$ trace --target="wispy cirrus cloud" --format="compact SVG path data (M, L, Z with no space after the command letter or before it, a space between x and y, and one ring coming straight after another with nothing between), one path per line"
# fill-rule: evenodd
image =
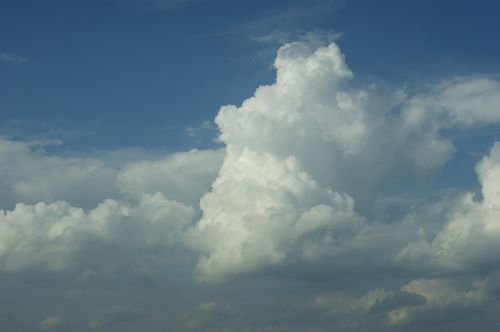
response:
M14 53L0 53L0 60L3 61L15 63L23 63L31 61L27 58Z
M333 0L323 1L312 0L314 1L298 1L294 6L283 8L278 7L274 11L253 17L233 27L209 34L212 36L221 36L239 34L247 35L252 39L261 39L261 41L277 41L281 43L288 42L296 37L301 35L300 31L312 29L309 23L313 20L316 21L329 15L337 8L337 1ZM300 33L292 33L296 31Z
M192 5L207 0L148 0L144 3L146 3L147 9L154 12L157 11L164 11L169 10L180 7Z

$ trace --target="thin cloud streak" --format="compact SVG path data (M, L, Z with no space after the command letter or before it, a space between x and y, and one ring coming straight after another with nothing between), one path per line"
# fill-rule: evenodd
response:
M14 53L0 53L0 60L8 62L17 63L23 63L31 61L28 58L18 55Z

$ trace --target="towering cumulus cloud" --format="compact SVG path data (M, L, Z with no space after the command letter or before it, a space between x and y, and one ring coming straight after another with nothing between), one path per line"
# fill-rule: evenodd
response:
M220 140L227 145L225 160L210 192L204 195L201 201L202 218L187 236L190 245L202 253L198 266L201 279L213 280L291 259L313 259L326 253L331 254L344 244L368 229L381 229L370 221L369 212L375 198L389 187L412 183L416 176L430 172L446 163L455 153L455 145L442 133L451 128L467 128L474 125L500 122L500 83L487 78L457 79L432 88L427 92L411 97L402 92L391 92L375 86L356 88L350 81L354 78L336 44L313 49L305 43L291 43L280 48L274 64L277 71L276 83L257 88L254 96L244 101L240 107L229 105L221 108L215 120L221 131ZM492 204L489 181L499 181L481 170L486 204ZM486 160L479 168L487 167Z
M302 42L281 46L275 59L276 82L261 87L239 106L222 106L215 120L220 132L221 149L183 151L154 159L117 162L111 155L71 157L51 154L41 144L0 139L0 331L72 330L76 332L93 330L158 331L262 331L387 331L388 327L403 331L497 331L500 295L500 143L491 135L476 136L481 129L500 129L500 82L497 78L482 76L455 78L413 93L357 83L336 43L321 47ZM456 181L457 175L476 172L477 182Z

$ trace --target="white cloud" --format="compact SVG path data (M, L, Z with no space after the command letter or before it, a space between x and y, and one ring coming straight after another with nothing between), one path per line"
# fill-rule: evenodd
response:
M500 97L498 94L500 87L500 82L486 77L478 77L474 78L464 78L456 79L440 84L426 94L416 96L410 100L406 113L408 119L425 119L429 121L437 122L439 126L443 127L462 126L468 126L482 124L496 123L500 122Z
M130 163L121 170L118 175L119 188L125 195L129 195L137 197L145 193L152 193L161 192L165 197L179 201L192 206L197 206L202 195L209 190L211 184L216 177L221 165L224 152L224 150L192 150L192 151L173 154L163 159L155 161L143 161Z
M0 139L0 192L1 208L9 208L18 202L31 203L44 202L49 203L59 200L64 200L81 207L93 207L102 200L108 198L116 198L118 193L115 182L116 176L116 170L106 165L100 160L93 158L68 158L47 155L41 150L34 149L40 142L36 144L32 142L28 143Z
M1 211L0 218L0 269L10 271L14 271L29 267L36 267L59 271L69 269L83 270L98 264L100 257L92 257L95 250L104 249L110 245L122 246L126 242L129 250L154 249L158 247L168 250L179 243L183 229L191 223L194 215L193 209L177 202L166 199L158 192L154 195L145 194L137 207L111 200L106 200L97 207L87 212L79 208L72 207L69 203L61 201L49 204L41 203L34 205L18 204L13 211ZM108 253L102 253L105 257Z
M51 142L39 141L26 143L1 139L0 144L0 168L1 172L0 193L4 210L0 210L0 271L22 271L28 269L58 271L71 271L87 275L85 271L99 274L100 269L108 269L117 264L126 264L127 255L135 255L139 252L156 254L158 260L170 261L169 252L183 247L184 230L194 221L200 197L210 188L212 181L216 178L224 152L215 150L193 151L173 154L157 161L146 160L130 162L122 168L110 167L104 159L55 156L37 148ZM107 258L113 262L106 265Z
M116 199L127 198L140 199L144 193L154 194L159 191L168 198L183 202L196 207L203 193L209 190L211 183L217 175L223 155L223 150L197 150L172 154L160 160L145 160L128 162L124 167L112 165L105 158L87 157L79 158L50 155L38 147L62 143L58 140L38 140L23 142L0 139L0 208L11 208L18 202L33 204L40 202L51 203L62 199L77 207L88 209L93 208L102 201L109 198ZM120 158L119 154L110 158Z
M500 202L499 198L500 186L500 143L496 143L492 148L489 154L478 163L476 169L482 188L482 199L476 198L474 194L469 192L463 194L451 201L442 201L437 203L437 216L433 216L445 221L443 227L436 232L429 231L429 236L423 238L418 242L412 243L402 250L398 256L399 260L408 261L417 266L422 261L431 262L436 269L447 269L453 271L469 271L478 268L496 268L499 262L497 253L500 249Z
M494 222L484 221L496 218L493 210L498 196L496 173L497 148L477 167L485 198L483 203L474 202L471 195L464 196L459 204L470 207L469 211L454 217L440 216L442 229L429 230L427 225L409 221L420 217L410 215L397 225L374 224L367 212L376 196L396 183L401 187L445 164L457 148L442 132L451 128L465 129L472 126L500 122L497 99L500 83L486 77L459 79L443 83L413 97L374 86L354 87L350 82L354 77L336 44L315 48L317 42L308 41L285 44L279 51L275 63L277 75L275 84L260 87L239 107L229 105L221 108L216 120L225 149L182 152L157 160L134 161L121 168L111 166L98 158L72 158L47 155L40 147L53 142L16 142L3 139L0 143L1 196L4 208L12 208L16 202L24 202L2 215L5 225L4 264L12 270L30 263L30 259L51 265L65 265L68 257L48 261L46 251L56 251L53 233L62 247L68 244L81 248L86 245L60 235L73 232L87 236L104 236L89 225L114 225L112 220L153 220L156 213L167 219L182 220L180 228L170 233L168 243L187 241L190 247L201 254L198 266L201 279L214 280L291 260L313 260L324 257L345 257L350 250L358 250L357 255L369 255L380 238L387 239L398 264L406 265L428 256L438 267L458 268L465 264L464 260L492 262L487 256L496 239ZM480 248L469 250L472 237L466 229L488 229L490 239ZM194 218L200 197L201 220L184 235L184 230ZM33 237L38 234L40 247L29 245L8 248ZM482 224L469 225L472 218L483 220ZM406 241L410 243L406 248L397 247ZM57 229L72 229L59 234ZM457 241L456 233L464 235Z
M244 101L240 107L228 105L221 108L215 120L221 131L220 139L226 146L226 155L219 176L201 202L203 217L187 236L192 248L201 252L198 268L202 279L215 280L230 274L252 270L282 262L291 255L313 258L336 250L340 243L348 243L365 236L367 229L397 232L400 228L370 226L362 215L370 206L377 194L387 186L414 182L418 177L443 165L451 158L456 148L442 133L445 129L500 122L497 98L500 93L500 83L488 78L470 78L448 82L414 97L408 97L405 93L388 91L374 86L355 88L349 83L353 76L336 44L315 49L306 43L290 43L281 48L275 61L277 75L275 84L258 87L254 96Z
M0 274L0 278L60 276L62 284L58 292L83 297L85 287L94 286L105 307L127 298L120 283L118 295L109 290L109 280L118 283L126 279L134 287L135 298L154 298L147 311L127 306L113 306L94 317L94 311L81 321L94 329L106 329L132 320L151 325L144 314L162 316L162 305L189 307L178 315L178 326L202 330L226 328L225 322L240 330L291 330L287 320L278 323L274 312L262 313L262 317L244 319L244 310L221 301L227 292L235 292L259 305L267 295L290 305L283 316L292 319L295 312L304 311L304 315L323 314L329 322L335 317L338 330L348 330L360 322L371 328L372 322L402 326L426 317L444 317L450 312L496 304L491 278L499 268L500 232L500 143L496 143L476 167L481 193L464 192L437 199L430 194L420 201L408 199L410 208L386 220L371 212L373 202L385 195L397 196L447 163L458 149L447 132L500 123L500 82L489 77L473 77L450 80L413 96L374 85L362 87L350 82L355 78L336 44L316 48L317 39L283 45L276 59L277 78L273 84L259 87L241 106L224 105L215 119L225 149L178 152L156 160L133 160L123 165L124 152L115 152L121 162L112 164L113 155L75 158L48 154L42 147L62 142L39 140L24 143L0 139L0 203ZM45 329L60 329L61 316L37 317L33 325ZM192 283L191 269L196 265L200 281L232 280L228 287ZM162 298L176 286L167 285L174 274L185 287L171 299ZM303 285L319 279L320 294L312 304L307 300L318 294ZM0 328L12 323L13 318L0 320ZM75 324L64 311L64 323ZM248 273L252 278L235 278L239 273ZM294 326L306 331L309 324ZM270 275L278 281L262 280Z

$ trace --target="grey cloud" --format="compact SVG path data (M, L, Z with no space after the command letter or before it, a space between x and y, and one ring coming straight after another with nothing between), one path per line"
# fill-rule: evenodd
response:
M52 330L56 328L60 325L63 320L63 317L58 315L53 315L44 319L40 324L40 328L41 328L44 330Z
M438 280L426 279L420 279L412 281L401 288L404 291L425 297L426 302L420 305L399 308L388 312L388 323L391 325L398 325L412 323L421 320L433 321L440 320L447 320L451 317L457 318L465 313L469 312L476 307L480 307L486 304L488 300L487 285L485 281L474 281L470 287L465 289L456 289L451 280L442 279Z
M113 306L105 311L96 318L90 321L89 325L91 329L104 329L123 324L144 319L147 318L145 314L141 309L133 307L127 306Z

